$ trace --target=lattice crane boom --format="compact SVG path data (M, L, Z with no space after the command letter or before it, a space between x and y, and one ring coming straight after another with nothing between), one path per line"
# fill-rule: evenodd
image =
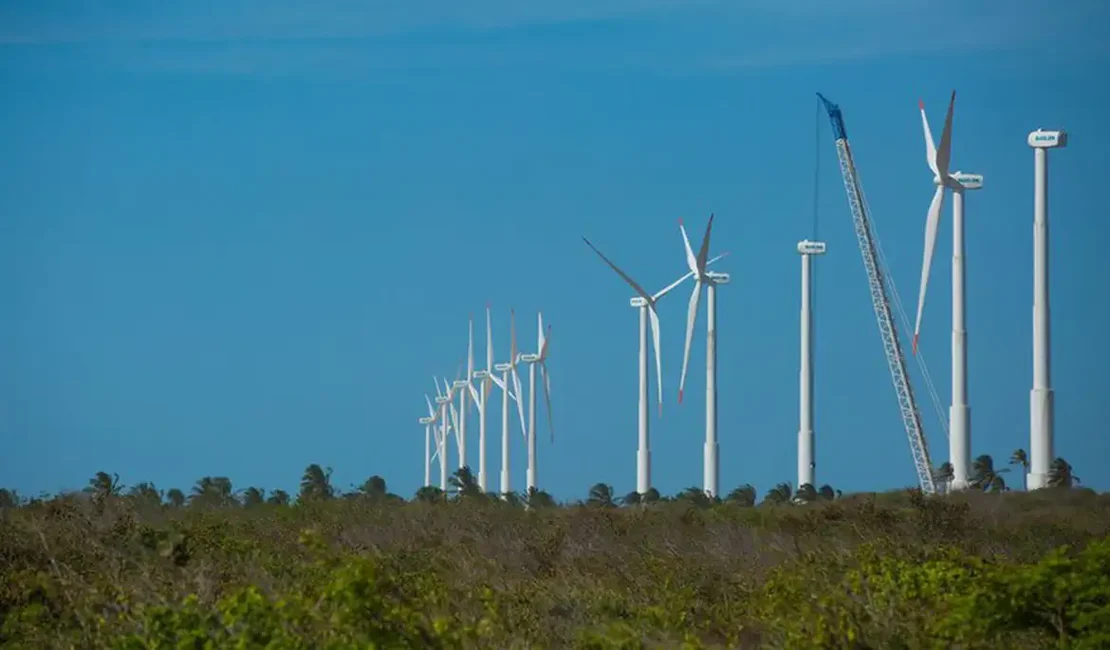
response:
M927 443L923 430L921 417L910 381L905 360L888 296L884 271L881 267L863 194L849 144L841 110L818 92L831 121L840 168L857 238L868 280L872 302L888 366L893 382L901 415L908 439L921 490L927 494L935 494L936 488Z

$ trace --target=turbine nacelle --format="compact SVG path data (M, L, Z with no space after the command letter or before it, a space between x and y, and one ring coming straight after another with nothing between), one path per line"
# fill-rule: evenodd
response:
M455 388L464 388L470 383L466 380L463 380L454 380L451 385Z
M506 372L512 369L512 363L497 363L494 367L495 371L500 372Z
M648 302L644 298L639 296L634 297L630 298L630 303L631 307L636 308L642 308L647 306Z
M984 176L980 174L966 173L957 171L950 174L950 178L964 190L977 190L983 188Z
M540 360L540 355L536 353L529 353L525 354L519 354L519 360L526 363L534 363Z
M1067 146L1067 134L1065 130L1046 131L1039 128L1037 130L1030 133L1027 141L1029 146L1035 148L1063 148Z
M423 417L419 418L419 423L427 425L428 424L430 424L434 422L435 418L425 416L427 417Z
M450 402L450 398L443 396L438 396L435 398L435 402L440 405L442 405L446 404Z
M705 275L706 281L710 282L716 285L725 284L729 283L731 277L729 273L722 272L708 271Z
M485 370L475 370L472 376L476 379L482 380L486 379L489 375L489 371Z
M798 241L797 248L798 253L804 255L824 255L826 252L826 242L817 242L806 240Z

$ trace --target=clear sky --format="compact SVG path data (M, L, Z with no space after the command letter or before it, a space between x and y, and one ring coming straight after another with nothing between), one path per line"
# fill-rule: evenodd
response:
M453 377L466 346L467 316L474 312L481 359L484 304L492 302L498 362L507 356L508 308L516 307L525 350L534 346L536 310L554 327L550 361L557 438L551 445L540 409L540 484L560 498L582 497L599 480L624 493L635 488L637 319L627 287L579 240L583 234L652 291L686 271L677 219L683 216L697 239L715 211L713 251L733 254L718 266L734 280L718 294L721 489L795 480L798 415L798 240L812 235L815 160L819 165L819 234L830 250L818 263L817 480L847 491L894 489L916 481L874 318L826 118L817 112L816 90L842 105L868 199L901 296L912 318L931 185L917 106L923 98L938 139L949 92L957 89L952 168L986 174L986 187L967 197L968 318L973 454L990 453L1003 467L1014 448L1028 448L1031 353L1033 156L1025 135L1037 126L1069 130L1069 148L1051 153L1050 208L1056 447L1088 486L1110 489L1110 444L1102 402L1110 391L1106 190L1110 137L1105 116L1110 75L1110 7L1103 0L983 2L567 0L563 2L283 0L117 2L0 0L0 483L26 494L80 487L99 469L119 473L123 482L187 488L202 475L228 475L237 487L294 488L307 463L331 466L339 488L382 473L393 490L410 496L423 481L423 398L435 375ZM665 412L652 420L654 484L665 494L702 482L705 307L696 331L685 405L677 405L688 283L661 302ZM951 209L946 203L921 342L946 414L949 397ZM935 465L948 458L941 423L911 360ZM513 428L513 485L524 486L524 446ZM490 426L491 486L500 463L499 411ZM477 415L470 426L470 465L477 467Z

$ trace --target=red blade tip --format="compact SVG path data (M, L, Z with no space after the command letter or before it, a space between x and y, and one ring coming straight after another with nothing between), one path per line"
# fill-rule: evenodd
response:
M683 390L680 389L679 393L678 394L678 403L681 404L683 400Z
M923 100L920 100L919 98L919 110L924 110L924 105Z
M913 338L912 347L913 354L915 355L917 354L918 346L918 341L919 335L915 334Z

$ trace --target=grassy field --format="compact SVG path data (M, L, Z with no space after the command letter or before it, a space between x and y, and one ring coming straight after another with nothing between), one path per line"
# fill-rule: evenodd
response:
M5 648L758 648L1110 648L1110 496L1073 488L925 497L914 491L851 495L801 505L722 502L683 498L621 508L596 494L591 503L525 508L465 491L450 498L431 494L409 503L385 492L384 484L344 496L304 493L292 505L249 498L204 499L203 487L188 505L168 505L140 489L127 496L111 486L0 508L0 645Z

